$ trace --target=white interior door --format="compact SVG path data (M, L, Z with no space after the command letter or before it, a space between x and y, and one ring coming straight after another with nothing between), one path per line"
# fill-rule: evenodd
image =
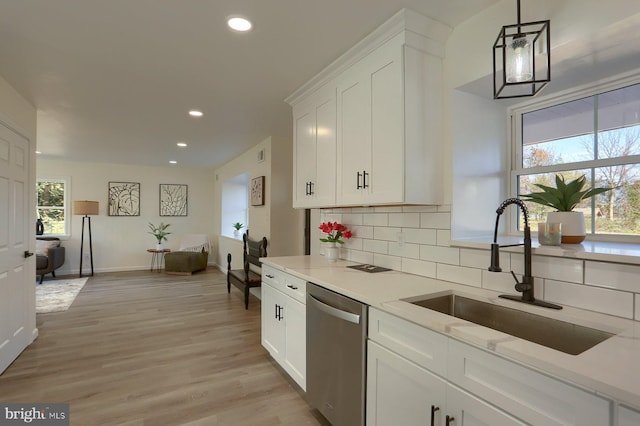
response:
M30 157L29 140L10 129L0 122L0 374L22 351L31 341L31 334L29 316L34 315L35 289L35 277L33 257L27 258L24 253L29 251L31 212L29 208L30 195L33 191L29 174Z

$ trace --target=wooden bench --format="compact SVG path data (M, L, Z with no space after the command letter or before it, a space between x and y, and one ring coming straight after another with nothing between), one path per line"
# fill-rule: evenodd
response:
M232 284L244 292L245 309L248 309L249 295L251 287L261 287L261 275L259 271L261 267L261 263L259 259L267 256L267 240L265 236L260 241L254 241L248 238L248 232L243 235L243 269L238 269L232 270L231 267L232 256L229 252L227 256L228 264L227 283L228 293L230 293ZM250 269L252 264L255 269Z

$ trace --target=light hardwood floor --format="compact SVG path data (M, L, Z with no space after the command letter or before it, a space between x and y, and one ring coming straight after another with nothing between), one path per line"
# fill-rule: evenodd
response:
M307 404L298 388L286 377L260 344L260 302L252 296L248 311L244 309L241 292L234 288L227 294L225 276L217 270L211 270L189 276L171 276L162 273L143 271L97 274L88 281L69 310L65 312L37 315L39 337L0 377L0 402L69 402L71 425L311 425L326 424Z

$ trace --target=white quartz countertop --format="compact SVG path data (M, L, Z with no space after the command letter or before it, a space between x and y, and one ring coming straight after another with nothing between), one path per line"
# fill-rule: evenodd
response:
M636 408L640 408L640 322L625 319L565 306L562 310L557 311L498 298L499 293L396 271L369 273L346 267L357 263L343 260L331 263L322 256L263 257L262 262L305 280L319 285L445 335L490 351L554 377L559 378ZM571 355L450 316L411 304L400 299L422 295L452 292L468 297L610 332L614 336L578 355Z

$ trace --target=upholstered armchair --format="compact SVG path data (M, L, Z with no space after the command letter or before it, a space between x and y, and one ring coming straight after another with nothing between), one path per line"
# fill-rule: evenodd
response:
M166 274L185 275L190 275L194 272L207 269L208 257L210 247L208 237L204 234L186 234L181 239L180 248L176 251L169 252L164 255L165 269Z
M51 273L55 278L55 270L62 266L65 261L65 247L60 246L60 242L59 238L53 237L37 237L36 242L36 275L40 275L40 279L39 283L42 284L45 274Z

